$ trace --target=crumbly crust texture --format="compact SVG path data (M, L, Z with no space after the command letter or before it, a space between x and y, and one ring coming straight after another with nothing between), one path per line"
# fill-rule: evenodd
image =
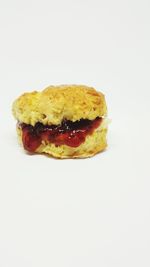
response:
M54 144L46 142L43 141L39 148L36 151L36 153L45 153L50 156L57 158L84 158L91 157L99 152L103 151L107 146L106 136L107 132L107 128L101 127L97 128L92 135L87 136L85 142L78 147L75 148L64 145L57 146ZM23 145L22 142L22 129L18 128L17 127L17 131L20 144Z
M86 119L93 120L97 117L101 117L106 116L107 110L105 99L104 95L100 92L97 92L94 88L82 85L62 85L60 86L50 86L41 92L33 91L35 92L25 93L18 98L13 104L13 113L15 118L19 121L34 126L37 122L41 122L45 125L56 125L60 124L64 119L72 121L77 121L81 119Z

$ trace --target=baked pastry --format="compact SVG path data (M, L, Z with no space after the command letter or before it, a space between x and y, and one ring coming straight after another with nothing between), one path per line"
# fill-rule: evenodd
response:
M107 126L107 118L106 120L107 109L104 95L93 88L81 85L63 85L59 86L50 86L41 92L34 91L30 93L26 93L19 97L13 104L13 112L14 116L17 120L17 131L20 141L28 152L45 153L58 158L83 158L92 156L106 148L107 144L106 140Z

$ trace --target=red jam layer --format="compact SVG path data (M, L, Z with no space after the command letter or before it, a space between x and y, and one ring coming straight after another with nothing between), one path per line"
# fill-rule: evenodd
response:
M63 121L61 125L55 125L47 126L49 125L44 125L41 123L36 123L34 127L30 125L22 123L18 123L18 127L22 129L22 139L24 147L27 151L31 152L35 152L37 148L41 145L42 141L46 141L52 143L53 143L57 146L62 145L66 145L72 147L77 147L81 145L85 140L87 135L91 135L94 131L97 127L98 128L102 120L102 118L97 117L96 119L92 120L82 119L79 121L73 122L65 120Z

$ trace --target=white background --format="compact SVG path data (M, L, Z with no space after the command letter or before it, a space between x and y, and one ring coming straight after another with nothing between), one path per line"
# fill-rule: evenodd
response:
M150 43L150 0L144 0L56 0L28 0L24 1L16 0L0 0L0 139L1 154L0 159L0 267L117 267L150 267L150 261L150 155ZM80 160L55 160L42 155L29 156L18 146L15 129L15 121L11 114L12 101L25 91L40 90L51 84L63 84L74 83L91 85L102 91L106 96L109 112L109 116L112 120L109 130L108 141L108 150L90 159Z

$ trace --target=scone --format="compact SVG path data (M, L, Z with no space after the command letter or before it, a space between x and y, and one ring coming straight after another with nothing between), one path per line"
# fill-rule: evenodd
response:
M13 104L13 114L17 121L17 131L21 144L23 144L24 149L31 153L46 153L57 158L83 158L90 157L105 149L107 145L106 137L107 131L107 109L104 95L93 88L81 85L62 85L60 86L50 86L41 92L34 91L30 93L26 93L19 97Z

